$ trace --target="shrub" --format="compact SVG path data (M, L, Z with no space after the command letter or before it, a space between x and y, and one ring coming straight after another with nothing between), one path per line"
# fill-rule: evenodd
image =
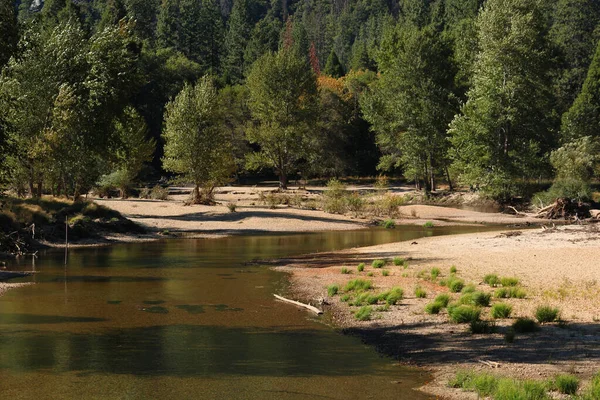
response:
M564 375L559 375L555 377L554 381L552 386L562 394L572 395L576 394L579 387L579 379L573 375L563 374Z
M455 274L457 271L457 267L455 266L451 266L450 271L451 274Z
M354 193L346 198L347 206L349 210L350 211L356 215L358 215L363 212L365 206L365 202L363 198L357 193Z
M441 272L439 268L432 268L431 271L431 276L432 280L438 279L436 278L440 275L440 271Z
M325 197L323 203L323 210L328 213L335 214L342 214L346 213L347 209L346 207L346 203L343 198Z
M380 191L386 191L389 187L389 178L385 175L379 175L376 179L374 186L375 190Z
M427 293L426 292L423 288L419 287L418 286L415 290L415 296L418 298L425 298L427 297Z
M237 212L236 211L236 207L237 207L236 203L232 202L228 202L227 205L227 207L231 213Z
M344 289L346 292L353 291L361 291L368 290L372 288L372 282L367 280L359 279L356 279L349 281L346 285Z
M470 322L470 326L469 329L472 334L486 334L495 333L496 331L496 326L494 322L486 321L476 320Z
M502 277L500 281L501 285L504 287L513 287L518 285L519 283L519 279L514 277Z
M360 321L367 321L371 319L372 309L372 307L368 306L362 306L355 314L355 318Z
M464 281L454 278L456 279L452 279L448 280L447 285L451 292L457 293L459 292L463 289L464 285Z
M399 215L398 207L404 204L404 200L402 196L391 194L385 194L374 201L371 208L371 212L376 216L384 216L393 218Z
M453 378L449 380L448 385L449 387L454 388L468 389L474 377L474 372L466 370L459 370Z
M497 286L500 282L500 280L497 275L493 274L489 274L484 277L484 283L485 283L493 287Z
M349 274L351 273L350 269L346 268L347 267L342 267L341 272L343 274Z
M338 284L328 285L327 290L328 296L331 297L335 296L338 292L339 290L339 286L337 285Z
M449 312L450 318L453 322L458 323L468 323L479 320L481 311L477 308L472 306L466 305L460 305L448 310Z
M146 187L145 187L141 189L138 196L141 199L149 199L150 197L150 189Z
M365 263L360 263L357 267L358 272L360 272L364 271L365 265Z
M529 318L519 318L518 320L513 323L512 327L515 333L531 333L537 331L539 328L535 321Z
M382 276L386 277L390 275L389 274L390 272L388 270L382 270Z
M385 260L379 259L377 259L372 262L372 267L375 268L382 268L386 264Z
M539 323L553 322L557 320L559 316L559 309L548 306L543 305L538 307L535 312L535 316Z
M385 293L385 298L384 298L387 304L391 305L395 305L400 301L403 299L403 289L401 288L396 287L389 291L389 292Z
M512 306L509 305L505 303L497 303L492 306L491 311L491 316L496 319L498 319L509 318L512 312Z
M390 219L388 219L386 220L381 222L381 226L382 226L386 229L391 229L395 228L396 225L394 220Z
M479 291L480 292L474 292L472 295L472 301L474 305L482 307L486 307L490 306L491 294Z
M169 193L167 188L164 188L159 185L155 185L152 189L150 193L150 198L156 200L167 200L168 198Z
M435 297L434 302L436 302L442 304L443 307L447 307L450 299L450 296L447 294L441 294Z
M405 260L404 258L396 257L394 257L393 261L394 265L399 266L400 266L404 265L406 261Z
M425 306L425 312L429 314L439 314L439 313L444 307L445 306L441 303L436 301L429 303Z

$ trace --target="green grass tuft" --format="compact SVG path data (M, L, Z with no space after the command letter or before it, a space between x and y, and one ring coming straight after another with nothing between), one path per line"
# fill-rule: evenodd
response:
M340 297L340 301L344 302L348 302L351 298L351 295L349 294L345 294Z
M447 285L451 292L458 293L459 291L460 293L464 286L464 281L460 279L454 278L452 278L447 281Z
M441 294L435 297L434 302L437 302L442 304L444 308L447 307L450 300L450 296L449 295L444 293L445 294Z
M386 229L391 229L395 228L396 225L394 220L390 219L388 219L384 221L381 221L381 226L385 228Z
M522 288L516 287L504 287L496 290L494 294L494 297L499 298L515 298L522 299L526 297L526 293Z
M491 294L479 291L478 292L474 292L472 295L472 301L474 305L482 307L488 307L490 304L491 298Z
M351 274L351 270L349 268L345 267L344 267L341 269L341 273L344 274Z
M513 323L512 327L515 333L531 333L537 331L539 328L536 322L533 320L529 318L519 318Z
M501 285L504 287L513 287L518 285L519 283L519 279L514 277L502 277L500 281Z
M579 379L573 375L563 374L564 375L559 375L554 378L552 385L556 390L563 394L570 395L575 395L579 387L580 383Z
M429 314L439 314L439 313L444 307L445 306L441 303L436 301L429 303L425 306L425 312Z
M468 293L473 293L477 290L476 289L475 285L471 284L468 284L462 288L461 293L465 294Z
M425 290L419 286L415 288L415 296L418 298L426 298L427 296L427 294Z
M365 263L360 263L357 267L358 272L360 272L364 271L365 265Z
M449 315L451 320L456 323L468 323L479 320L481 312L478 308L468 305L460 305L448 309Z
M403 258L398 257L394 257L393 260L394 265L399 266L403 266L406 262L407 261Z
M488 334L495 333L496 331L496 326L494 322L478 320L474 321L472 321L471 320L469 329L472 334Z
M509 318L512 312L512 306L509 305L505 303L497 303L492 306L491 311L491 316L496 319L500 319Z
M489 274L484 277L484 283L485 283L493 287L497 286L500 282L500 280L496 274Z
M548 306L542 305L544 306L538 306L535 312L535 316L539 323L553 322L559 319L559 309Z
M390 273L389 270L382 270L382 276L386 277L389 276Z
M433 280L437 279L441 272L439 268L432 268L431 271L431 276L432 280Z
M425 228L432 228L434 227L434 223L432 221L428 221L422 226Z
M339 285L335 284L331 285L330 284L327 288L327 292L329 297L333 297L334 296L338 293L339 289Z
M359 279L356 279L349 281L346 285L344 289L346 292L353 291L363 291L368 290L372 288L372 282L368 280Z
M451 266L450 271L451 274L453 274L457 273L457 267L455 266Z
M403 297L404 293L402 288L396 287L389 291L384 293L379 296L381 300L385 300L385 302L389 305L395 305L400 301L404 298Z
M367 321L371 319L372 311L372 307L368 306L363 306L357 311L356 311L354 315L356 320L363 321Z
M375 268L381 268L385 266L386 265L386 261L381 259L377 259L372 262L372 267Z

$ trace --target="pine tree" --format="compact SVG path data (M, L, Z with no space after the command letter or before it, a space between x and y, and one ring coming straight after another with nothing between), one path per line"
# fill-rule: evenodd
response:
M157 45L162 48L169 48L180 49L179 24L180 11L179 4L179 0L162 0L157 23Z
M159 11L161 3L161 0L126 0L126 7L128 16L137 22L136 23L134 28L138 37L153 44L156 37L157 21Z
M485 191L491 196L505 200L521 192L518 183L519 178L535 176L541 172L543 156L554 143L553 129L555 123L550 115L552 98L549 90L548 47L545 35L547 25L537 0L488 0L478 19L479 42L480 50L474 70L473 85L467 95L468 99L460 114L451 122L450 129L453 148L454 165L462 182Z
M127 15L125 7L122 0L107 0L109 1L105 4L101 19L98 26L99 30L103 29L108 26L113 26L117 25L119 21Z
M225 44L226 54L223 65L225 76L228 82L232 84L238 84L244 77L244 53L250 36L251 24L249 9L249 0L235 0L230 17L228 31L225 40Z
M201 58L200 41L204 21L202 19L202 4L201 0L180 0L179 27L179 48L186 56L188 58L196 62L199 62Z
M9 59L16 49L18 38L18 25L16 11L12 0L0 0L0 71L2 67Z
M245 50L244 60L247 71L256 60L269 51L274 52L278 50L282 25L280 19L273 17L271 10L267 15L256 24L252 30L249 42Z
M204 72L209 72L215 74L221 72L221 61L224 50L223 48L224 44L223 38L224 34L224 28L223 21L217 3L213 0L202 0L202 6L200 16L201 28L199 35L196 39L199 43L199 47L200 57L199 61L203 68Z
M344 71L342 66L333 48L327 59L324 71L324 74L328 75L334 78L338 78L344 76Z

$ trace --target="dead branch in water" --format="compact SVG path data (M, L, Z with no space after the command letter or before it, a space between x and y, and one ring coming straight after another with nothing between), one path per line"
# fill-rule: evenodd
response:
M288 299L285 298L276 294L273 296L279 300L299 306L307 309L317 314L318 315L322 314L322 311L315 307L308 304L306 304L296 301Z

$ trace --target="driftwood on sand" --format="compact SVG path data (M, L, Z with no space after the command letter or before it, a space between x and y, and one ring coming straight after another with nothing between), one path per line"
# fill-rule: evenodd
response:
M297 306L305 308L317 314L322 314L321 310L313 306L296 301L285 298L274 293L274 297L282 301L293 304Z

